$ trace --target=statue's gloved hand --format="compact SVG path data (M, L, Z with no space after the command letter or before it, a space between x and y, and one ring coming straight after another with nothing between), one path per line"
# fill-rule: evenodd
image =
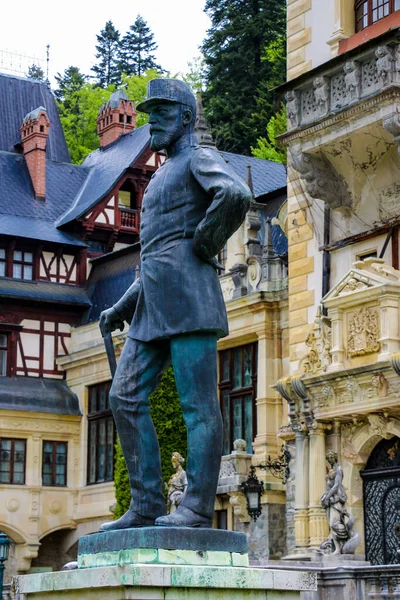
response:
M119 328L122 332L124 328L124 322L122 318L115 308L111 307L111 308L105 310L101 313L100 317L99 326L103 338L108 333L113 331Z

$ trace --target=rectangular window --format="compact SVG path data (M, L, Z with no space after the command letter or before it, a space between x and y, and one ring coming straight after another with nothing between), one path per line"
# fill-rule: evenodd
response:
M67 442L44 441L43 444L42 479L42 486L67 486Z
M21 485L25 483L25 468L26 446L26 440L16 439L8 439L2 438L0 441L0 484L17 484Z
M88 433L88 471L87 480L88 484L100 483L113 480L114 460L114 447L116 439L115 426L111 410L109 406L109 395L110 381L89 387Z
M6 272L6 252L4 248L0 248L0 277L4 277Z
M33 280L33 253L19 250L14 250L13 257L13 277L16 278L28 280Z
M8 353L8 335L3 333L0 333L0 376L7 376Z
M224 267L226 267L227 257L227 244L224 245L224 246L218 254L217 259L220 264Z
M217 522L217 529L227 530L228 528L227 510L218 510L217 512L216 510Z
M219 352L219 389L220 401L223 423L223 455L229 455L233 449L233 442L237 439L244 439L246 443L246 451L252 454L252 443L257 431L256 407L255 403L257 392L257 343L226 350Z

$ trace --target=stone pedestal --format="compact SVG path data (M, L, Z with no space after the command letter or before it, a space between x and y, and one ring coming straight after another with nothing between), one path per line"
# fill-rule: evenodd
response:
M316 574L309 573L248 567L247 538L244 534L233 532L209 529L165 528L152 527L97 534L80 538L78 553L78 566L76 570L20 576L15 578L14 584L21 600L238 600L300 600L300 592L316 590Z

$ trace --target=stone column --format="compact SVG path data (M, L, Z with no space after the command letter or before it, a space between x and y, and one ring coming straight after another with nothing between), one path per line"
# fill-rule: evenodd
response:
M343 343L344 339L343 318L343 310L335 307L332 308L328 307L328 314L331 319L332 341L332 346L331 350L332 362L327 371L336 371L344 368L345 351Z
M310 455L309 466L309 544L311 548L319 547L322 541L327 538L329 531L325 509L322 508L320 499L326 488L325 475L326 477L326 462L325 433L326 425L319 423L315 423L309 432L309 451Z
M296 455L295 505L294 526L295 531L296 549L298 551L307 549L309 544L309 524L308 517L309 495L309 445L308 432L305 427L299 426L295 433Z
M257 434L253 444L255 456L253 462L257 463L265 461L268 454L277 455L281 452L276 433L282 422L282 401L281 396L272 389L272 385L279 379L281 358L277 340L279 332L275 330L271 324L272 332L267 332L266 327L262 330L257 332L258 350L258 361L257 370L258 374L257 383L257 397L256 401L257 419ZM276 315L273 313L265 318L269 320L275 319ZM270 480L274 481L274 477L270 476Z

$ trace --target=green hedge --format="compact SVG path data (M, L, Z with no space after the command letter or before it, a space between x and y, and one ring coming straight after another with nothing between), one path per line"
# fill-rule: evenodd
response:
M176 388L172 366L163 373L158 389L151 395L151 414L158 436L160 447L163 483L167 483L173 471L171 460L172 452L179 452L182 456L187 457L187 434L182 415L179 398ZM130 491L127 471L120 444L118 440L116 447L116 455L114 475L114 481L116 500L115 518L119 518L128 510L130 503Z

